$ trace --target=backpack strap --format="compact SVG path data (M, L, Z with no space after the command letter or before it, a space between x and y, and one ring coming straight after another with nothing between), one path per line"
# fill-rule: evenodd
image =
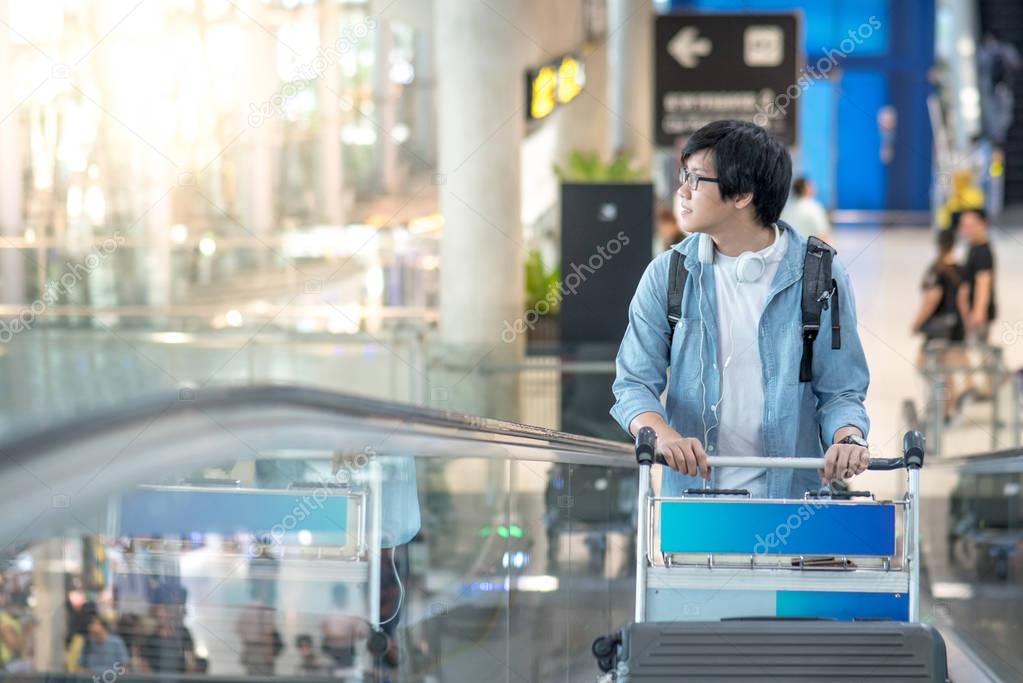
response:
M836 281L832 277L832 262L836 251L818 238L811 236L808 240L804 261L803 282L801 305L803 350L799 374L799 382L807 382L812 380L812 367L813 345L818 335L822 310L831 307L832 349L839 349L841 345L838 289Z
M688 274L683 262L683 254L673 249L670 258L669 278L667 296L667 316L669 327L669 353L673 338L675 327L681 318L683 294Z

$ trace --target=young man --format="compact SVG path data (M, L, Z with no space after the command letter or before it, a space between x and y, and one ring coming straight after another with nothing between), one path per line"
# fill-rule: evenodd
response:
M711 469L715 455L770 457L825 457L825 467L818 474L827 482L851 477L867 469L869 456L865 439L869 424L864 406L869 374L857 331L853 293L846 271L836 260L831 268L840 304L840 349L833 349L831 316L825 312L809 358L808 381L802 381L802 280L807 240L777 220L789 190L792 163L784 147L759 126L741 121L717 121L693 134L682 152L681 194L685 232L696 233L672 248L681 253L687 274L679 320L672 335L667 316L671 250L655 259L646 270L630 306L629 323L617 359L612 416L633 435L647 425L658 434L657 449L669 466L662 480L662 495L675 495L685 488L700 486L699 474L716 488L746 488L756 497L798 497L821 484L812 471ZM666 406L659 401L667 383Z

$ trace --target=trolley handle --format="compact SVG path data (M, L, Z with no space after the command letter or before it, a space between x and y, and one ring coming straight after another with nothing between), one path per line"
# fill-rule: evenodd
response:
M918 431L914 430L906 433L903 440L903 457L893 458L872 458L867 469L874 471L890 471L902 469L922 469L924 459L925 437ZM719 466L816 469L824 466L824 458L774 458L714 456L711 460L712 464ZM657 433L650 427L642 427L636 436L636 456L638 465L666 464L662 455L656 453Z
M642 427L637 434L635 447L636 451L636 457L638 465L650 465L655 462L658 464L665 464L663 457L659 455L655 457L657 435L654 429L650 427Z

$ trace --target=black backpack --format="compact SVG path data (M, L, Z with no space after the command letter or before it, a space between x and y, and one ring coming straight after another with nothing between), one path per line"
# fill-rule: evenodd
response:
M812 380L812 364L813 344L818 335L822 310L831 308L832 350L841 348L838 288L831 271L833 258L837 252L831 247L818 238L812 236L808 238L803 270L803 283L801 300L803 349L799 377L800 383ZM669 274L667 316L669 324L669 350L673 338L675 327L681 318L682 299L688 274L683 262L683 253L672 249Z

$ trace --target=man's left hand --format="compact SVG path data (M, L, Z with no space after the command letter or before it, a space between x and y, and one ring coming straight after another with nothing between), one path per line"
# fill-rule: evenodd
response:
M825 467L818 471L822 479L828 484L837 479L846 479L859 474L867 470L870 460L870 454L866 448L853 444L832 444L825 454Z

